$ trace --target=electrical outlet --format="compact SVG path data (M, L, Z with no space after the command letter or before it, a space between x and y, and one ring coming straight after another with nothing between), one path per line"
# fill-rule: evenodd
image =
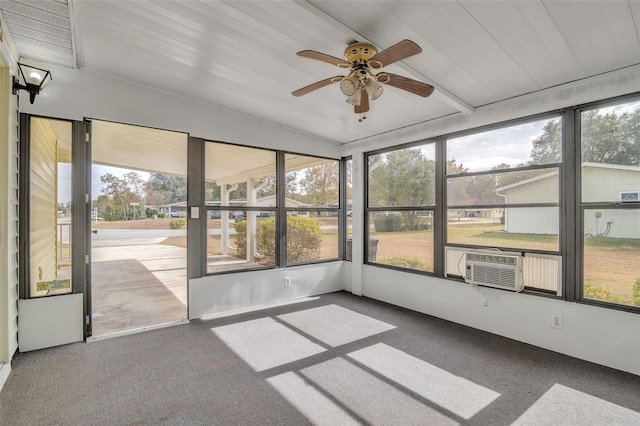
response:
M562 317L559 315L552 315L552 325L551 323L552 328L561 329L562 327Z
M285 277L284 280L284 286L286 287L290 287L291 281L290 277Z

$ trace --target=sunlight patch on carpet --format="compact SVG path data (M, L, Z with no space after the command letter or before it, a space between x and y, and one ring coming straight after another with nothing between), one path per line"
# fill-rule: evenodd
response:
M612 425L640 425L640 413L565 386L556 383L512 424L515 425Z
M262 318L254 320L212 328L213 332L244 361L257 371L262 371L302 359L325 351L324 348L314 343L271 318Z
M500 396L500 394L461 377L457 376L399 350L382 343L380 343L348 354L349 357L385 377L456 415L468 420Z
M396 328L392 325L342 307L334 304L281 315L278 318L311 336L333 347L356 341L371 336Z
M300 373L338 401L348 407L367 422L374 425L389 425L398 424L399 420L408 425L454 425L458 423L435 409L424 404L361 368L342 358L335 358L328 361L303 369Z
M346 426L353 425L359 425L360 423L352 417L343 409L297 374L293 372L289 372L273 377L267 379L267 382L272 386L291 404L312 423L316 425L342 425Z

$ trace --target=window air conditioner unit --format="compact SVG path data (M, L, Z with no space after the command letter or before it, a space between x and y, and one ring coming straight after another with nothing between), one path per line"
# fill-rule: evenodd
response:
M465 254L466 261L465 282L515 291L521 291L523 288L522 257L518 255L505 254L493 252L467 251Z

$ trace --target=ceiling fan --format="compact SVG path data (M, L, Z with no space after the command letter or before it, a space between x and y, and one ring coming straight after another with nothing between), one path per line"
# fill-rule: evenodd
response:
M423 97L428 97L434 90L433 86L413 79L385 72L374 73L373 71L422 52L422 48L410 40L406 39L380 52L375 46L369 43L355 42L348 45L344 52L344 59L339 58L311 50L299 51L297 55L325 62L349 71L346 76L335 76L317 82L292 92L292 95L298 97L304 95L333 83L340 83L340 89L346 97L346 102L354 106L354 112L360 115L359 121L366 119L365 113L369 110L369 99L376 100L383 93L383 85L392 86Z

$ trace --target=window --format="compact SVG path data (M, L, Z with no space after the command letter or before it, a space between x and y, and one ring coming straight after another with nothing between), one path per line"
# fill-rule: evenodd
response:
M207 274L239 270L279 267L340 258L340 160L329 159L215 142L205 142L205 180L204 185L207 228ZM286 247L281 248L280 243L286 241Z
M581 191L583 231L582 295L583 299L629 306L640 306L640 202L637 189L640 185L640 159L637 148L637 128L640 121L640 102L635 101L582 111L580 123L581 131Z
M446 156L447 244L456 245L530 251L559 252L559 190L562 138L562 121L560 117L551 117L458 137L450 138L446 141Z
M434 251L435 169L435 143L429 143L390 151L372 153L367 156L367 203L366 232L368 240L367 251L367 262L403 269L433 272Z
M625 202L636 202L640 201L640 191L636 191L632 192L621 192L620 195L620 201Z
M72 126L70 122L40 118L32 118L30 122L30 133L28 163L28 205L28 222L27 252L22 255L24 265L22 273L27 277L24 295L31 298L71 293L72 287L72 218Z
M286 264L288 265L320 260L337 259L339 255L339 242L338 235L340 203L340 161L336 160L286 153L285 158L285 165L286 197L285 201L286 219Z
M276 261L276 211L277 207L276 186L276 152L221 143L207 142L205 146L205 195L207 230L207 272L211 273L242 269L250 269L274 266Z

